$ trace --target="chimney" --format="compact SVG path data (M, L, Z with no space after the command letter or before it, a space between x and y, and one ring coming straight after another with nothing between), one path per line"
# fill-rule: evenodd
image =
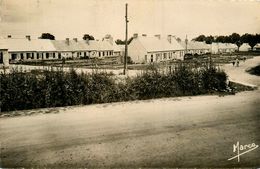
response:
M74 41L77 42L78 42L78 39L77 38L73 38Z
M167 38L167 39L169 42L170 44L172 41L172 35L168 35Z
M26 40L27 38L30 42L31 38L30 35L26 35Z
M10 35L8 35L7 38L12 38L12 36Z
M113 44L113 37L109 34L107 34L104 39L108 41L112 46Z
M66 44L69 45L69 38L66 38Z
M89 39L88 38L85 40L88 45L89 45Z
M157 37L160 41L161 38L161 35L159 34L153 36Z
M143 37L147 37L147 34L142 34Z
M138 33L134 33L133 36L133 38L138 38Z

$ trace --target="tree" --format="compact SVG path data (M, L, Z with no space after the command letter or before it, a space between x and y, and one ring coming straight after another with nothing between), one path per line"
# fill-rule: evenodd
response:
M207 36L205 40L206 44L212 44L213 41L214 43L214 37L210 35L211 36Z
M193 40L201 42L206 41L206 36L204 35L199 35L199 36L193 39Z
M240 46L244 43L239 40L234 44L236 44L238 48L238 52L240 47Z
M118 39L114 42L118 45L124 45L125 43L126 42L120 39Z
M251 36L251 35L247 33L243 35L240 37L240 40L244 43L248 43L249 41L249 36Z
M224 43L225 43L225 36L217 36L215 41L217 42Z
M118 39L114 42L118 45L125 45L125 40ZM128 44L130 44L133 39L133 38L132 36L129 40L128 38Z
M257 36L253 35L249 35L248 38L248 43L250 46L253 51L254 46L258 43L258 41Z
M178 37L176 38L177 42L181 43L179 42L181 42L181 38Z
M209 44L213 42L228 43L232 43L237 45L239 51L240 46L244 43L248 43L252 49L258 43L260 43L260 34L250 34L246 33L241 36L237 33L232 33L231 35L223 36L216 36L214 39L214 37L210 35L210 36L201 35L193 39L193 40L198 41L203 41Z
M88 40L86 39L91 40L95 40L95 39L92 35L86 34L84 34L83 39L84 40Z
M42 33L41 37L38 38L41 39L46 39L55 40L55 36L49 33Z
M225 36L224 39L224 43L231 43L231 37L229 36Z
M199 36L193 39L193 40L201 42L206 42L208 44L212 44L210 43L214 42L214 37L210 35L211 36L200 35Z
M236 44L239 40L240 42L240 35L236 33L232 33L230 36L231 43Z

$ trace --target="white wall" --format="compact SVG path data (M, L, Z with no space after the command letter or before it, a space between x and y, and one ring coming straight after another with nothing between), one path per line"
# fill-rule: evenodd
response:
M3 68L8 68L9 66L9 55L8 50L3 49L1 50L0 51L3 63L0 63L0 67Z
M138 38L134 39L133 39L131 43L128 46L128 56L130 56L133 62L136 63L143 63L147 62L145 60L145 55L147 55L147 59L149 59L146 50L142 45L138 39Z

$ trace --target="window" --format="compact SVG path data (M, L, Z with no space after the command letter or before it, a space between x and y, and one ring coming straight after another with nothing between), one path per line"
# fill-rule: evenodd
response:
M12 55L11 53L11 58L12 60L16 60L17 56L17 54L13 53Z
M167 57L167 53L163 53L163 58L166 59Z
M151 55L151 62L153 62L153 55Z
M26 58L29 59L30 57L30 53L26 53Z
M49 53L46 53L46 59L50 58L49 57Z
M3 54L4 53L0 52L0 63L3 63Z
M99 58L101 56L101 52L99 52Z
M19 54L21 55L21 58L23 61L24 57L23 53Z
M58 53L58 59L61 59L61 53Z
M157 62L160 58L160 54L158 52L156 55L156 60Z
M39 59L39 53L37 53L37 59Z
M56 56L54 52L53 54L53 58L56 58Z
M32 53L31 59L34 59L34 54Z

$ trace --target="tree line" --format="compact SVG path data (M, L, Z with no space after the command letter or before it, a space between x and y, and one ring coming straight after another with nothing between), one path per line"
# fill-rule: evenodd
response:
M239 48L243 43L247 43L250 45L251 49L258 43L260 43L260 34L250 34L246 33L242 35L240 35L237 33L233 33L230 35L223 36L225 35L216 36L208 35L210 36L200 35L192 40L202 42L206 42L204 43L210 44L214 42L217 43L230 43L235 44L238 46L238 50Z

